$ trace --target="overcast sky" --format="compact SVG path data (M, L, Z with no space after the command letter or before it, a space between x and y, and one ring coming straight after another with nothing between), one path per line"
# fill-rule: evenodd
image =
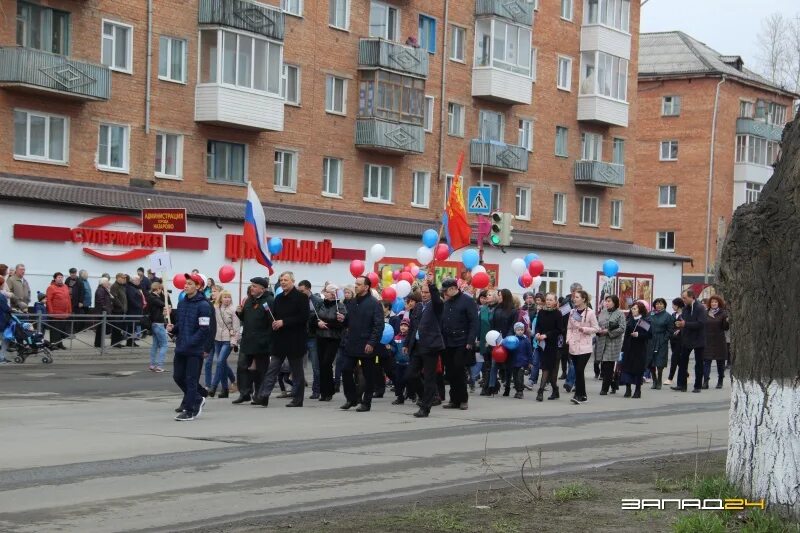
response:
M723 54L738 55L742 56L747 67L756 70L758 53L756 37L760 29L762 18L774 12L780 12L789 17L800 13L800 2L796 0L650 0L642 7L641 20L641 32L648 32L680 30Z

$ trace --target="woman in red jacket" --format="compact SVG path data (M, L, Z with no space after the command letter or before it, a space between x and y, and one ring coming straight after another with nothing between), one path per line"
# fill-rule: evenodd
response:
M47 309L50 335L51 349L67 349L63 344L63 339L69 337L67 320L70 317L72 310L71 296L68 288L64 283L64 277L62 273L56 272L53 276L53 280L48 288L46 292L47 300Z

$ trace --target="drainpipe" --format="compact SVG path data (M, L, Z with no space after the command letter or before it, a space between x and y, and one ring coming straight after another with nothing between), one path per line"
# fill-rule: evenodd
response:
M712 205L713 193L713 182L715 147L716 127L716 120L718 112L718 108L720 91L721 86L726 80L724 74L716 88L711 134L710 157L708 183L706 223L705 249L704 272L704 282L707 286L709 279L710 246L711 230Z
M447 113L446 102L446 72L448 60L447 47L448 41L447 37L449 13L449 0L445 0L444 12L443 37L441 79L440 110L440 130L437 180L441 182L443 169L443 159L445 139L445 125Z
M146 98L145 121L145 132L148 136L150 132L151 98L151 83L152 65L152 42L153 28L152 24L153 4L153 0L148 0L147 7L147 46L146 69Z

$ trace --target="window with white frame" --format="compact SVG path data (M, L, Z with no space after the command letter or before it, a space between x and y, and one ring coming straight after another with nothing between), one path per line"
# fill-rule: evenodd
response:
M561 18L566 20L571 21L573 17L573 0L561 0L561 10L560 12Z
M329 25L339 29L348 30L349 28L349 21L350 9L349 0L329 0Z
M99 169L104 170L120 171L127 172L129 163L129 127L127 126L112 124L101 124L99 128L99 135L97 165Z
M748 203L756 202L758 200L762 190L763 186L762 184L751 182L746 182L745 193L745 202Z
M222 84L244 89L268 93L280 96L283 78L282 49L281 44L252 36L221 29L211 29L200 31L200 84Z
M423 125L424 118L425 86L425 80L380 70L375 71L361 71L359 85L359 107L358 116L363 117L376 117L410 124Z
M625 165L625 140L618 138L613 138L613 164Z
M745 163L766 166L771 166L780 158L780 143L773 141L769 141L764 138L751 135L737 135L736 142L736 163Z
M659 207L677 207L677 185L663 185L659 187Z
M603 137L599 134L583 132L581 135L582 149L582 160L589 161L602 161L602 149Z
M558 56L557 61L557 89L569 91L571 90L571 81L572 59L568 57Z
M476 25L475 48L475 67L493 67L529 77L531 76L531 28L492 18L482 18L477 21Z
M449 199L450 190L452 186L454 178L454 174L446 174L445 178L444 200L444 204L445 208L447 207L448 197Z
M515 215L517 219L530 220L531 218L531 189L528 187L516 187L515 194Z
M611 210L610 217L610 227L614 229L622 229L623 211L623 200L612 200L610 203Z
M373 0L370 4L369 37L377 37L394 41L398 40L399 36L399 11L396 7L380 2Z
M287 104L295 105L299 106L301 102L300 79L300 67L298 66L288 64L284 64L283 70L284 72L282 83L282 92Z
M479 110L479 137L483 140L502 142L504 141L504 131L505 127L504 122L504 116L502 113L483 110Z
M68 159L68 143L69 121L67 117L22 110L14 110L14 127L15 131L14 144L14 157L46 162L66 163Z
M784 126L786 122L786 106L779 104L775 102L769 102L767 109L767 123L778 126Z
M681 108L681 96L663 96L662 99L662 116L679 116Z
M525 148L529 152L533 152L533 121L526 119L520 119L518 125L519 145Z
M327 113L346 114L346 101L347 79L329 75L326 78L326 86L325 109Z
M186 74L187 42L183 39L161 36L159 42L159 79L182 83L186 83Z
M101 63L114 70L128 73L132 73L132 50L133 44L132 37L133 27L129 25L112 21L102 20L102 38Z
M568 128L561 126L556 126L555 147L555 156L568 157Z
M423 123L424 127L424 131L430 133L433 131L434 115L434 105L435 99L433 96L429 96L425 95L424 119Z
M418 43L421 48L426 50L432 54L436 52L436 19L429 16L420 14L418 19L419 23L418 32Z
M227 183L237 183L241 184L246 183L246 145L242 144L210 140L207 143L206 172L208 180L213 181Z
M450 25L450 54L449 59L462 62L465 60L465 51L466 29L459 26Z
M566 194L562 193L554 193L554 200L553 223L562 225L566 223Z
M675 252L675 231L662 231L657 233L657 242L656 246L658 250L669 252Z
M741 100L740 102L739 113L739 117L744 118L753 118L753 113L754 105L752 101Z
M584 6L584 24L588 25L601 24L624 32L629 33L630 29L630 0L586 0Z
M581 53L581 72L580 95L601 95L621 101L627 101L627 80L628 60L598 51L591 51Z
M282 150L276 150L274 158L274 190L284 192L296 192L297 184L297 152Z
M70 16L68 12L57 10L20 0L17 2L16 29L16 42L18 46L40 50L61 55L69 55L70 27Z
M533 9L536 10L540 9L539 8L539 0L527 0L528 3L533 5Z
M324 157L323 162L323 172L322 195L329 196L342 197L342 192L343 160L331 157Z
M671 140L669 141L662 141L660 145L660 160L665 161L674 161L678 159L678 140Z
M430 184L431 173L423 171L414 171L412 177L412 192L411 205L414 207L425 208L429 208Z
M558 294L563 294L564 272L562 271L553 271L545 270L538 276L541 280L538 286L532 286L531 289L536 293L540 293L545 294L549 293Z
M393 171L392 167L380 165L366 164L364 167L364 177L363 200L387 203L392 202L392 191Z
M303 0L281 0L281 8L285 13L300 17L303 13Z
M156 144L154 168L156 177L180 179L182 176L182 162L183 136L181 135L157 132L156 137Z
M491 195L492 197L490 206L492 211L499 211L501 204L501 188L500 184L496 183L488 182L484 182L484 186L489 186L491 189Z
M599 218L599 197L584 196L581 201L580 218L580 224L582 225L597 226Z
M464 137L464 106L460 104L452 102L448 102L448 134L453 136Z

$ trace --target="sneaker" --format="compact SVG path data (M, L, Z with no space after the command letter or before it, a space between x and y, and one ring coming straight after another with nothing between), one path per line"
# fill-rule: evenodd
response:
M153 370L153 372L158 373L164 373L165 371L163 368L159 366L160 367L155 367Z
M525 390L530 391L534 390L533 389L532 385L528 384L525 384L524 386Z
M148 370L152 372L154 372L156 367L151 365L151 366L148 367Z
M580 405L586 402L588 398L573 396L570 401L574 404L576 405Z
M665 379L663 383L665 385L672 385L673 381L669 379Z
M193 418L197 418L198 417L202 414L203 408L205 406L206 402L207 401L205 397L201 397L201 402L198 408L198 412L197 413Z
M196 416L187 411L183 411L175 417L176 422L177 421L190 421L195 420Z

